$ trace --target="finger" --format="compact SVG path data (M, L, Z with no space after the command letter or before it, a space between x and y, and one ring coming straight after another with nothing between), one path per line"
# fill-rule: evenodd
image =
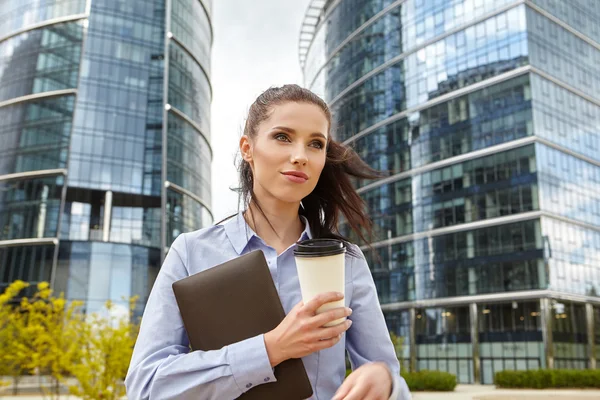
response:
M329 348L333 346L338 343L341 339L341 334L325 339L319 340L318 338L315 342L314 347L315 345L314 351L318 351Z
M341 318L350 316L352 314L352 310L347 307L339 307L341 308L336 308L322 313L317 315L311 319L310 323L317 327L321 327L326 324L330 322Z
M352 388L353 384L351 380L351 374L343 383L337 391L332 399L333 400L341 400L345 398Z
M310 315L314 315L316 312L316 310L324 304L331 302L342 300L345 296L341 293L337 292L327 292L319 294L305 304L304 308Z
M352 324L352 321L349 319L341 323L332 327L322 328L316 329L312 337L316 340L330 338L340 335L348 330Z
M371 387L363 382L357 381L353 386L349 393L341 399L346 400L362 400L366 399L370 388Z

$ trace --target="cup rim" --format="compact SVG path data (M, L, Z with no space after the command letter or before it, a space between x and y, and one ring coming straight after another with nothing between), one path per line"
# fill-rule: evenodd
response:
M329 256L343 254L347 251L343 242L337 239L321 238L323 239L309 239L297 243L297 247L294 251L294 255L297 257L306 258L311 258ZM316 246L311 244L318 244L320 241L324 244L321 246ZM330 244L325 244L325 242L329 242Z

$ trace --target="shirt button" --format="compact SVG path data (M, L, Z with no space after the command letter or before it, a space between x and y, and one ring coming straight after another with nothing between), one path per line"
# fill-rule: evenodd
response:
M266 382L270 381L270 378L268 377L264 379L264 382Z
M250 388L252 385L252 383L248 383L246 386L246 388Z

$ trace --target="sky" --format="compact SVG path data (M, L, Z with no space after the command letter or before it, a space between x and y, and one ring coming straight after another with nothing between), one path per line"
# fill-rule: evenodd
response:
M238 211L238 196L229 187L237 187L238 177L234 161L237 161L238 146L249 107L260 93L272 86L280 86L287 83L296 83L302 85L302 75L298 59L298 39L300 29L309 0L262 0L250 1L228 0L214 0L213 5L213 21L214 36L212 52L212 84L213 90L211 136L211 143L213 151L212 174L212 207L214 223Z

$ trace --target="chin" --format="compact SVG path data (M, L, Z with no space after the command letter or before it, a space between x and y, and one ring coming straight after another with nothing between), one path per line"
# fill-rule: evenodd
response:
M300 193L297 191L292 192L289 192L273 193L274 197L281 201L288 203L300 203L302 199L303 199L310 194L310 192L306 193Z

